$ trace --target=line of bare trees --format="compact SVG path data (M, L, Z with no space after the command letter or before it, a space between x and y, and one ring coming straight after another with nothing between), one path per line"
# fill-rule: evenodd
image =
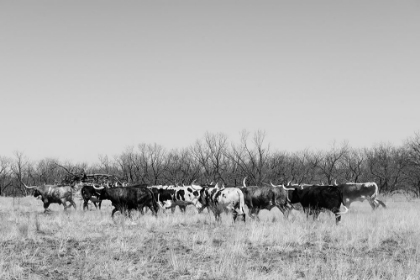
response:
M226 135L208 133L188 148L169 150L157 144L140 144L136 147L130 147L120 154L111 158L106 155L99 156L99 160L96 164L61 162L48 158L35 162L28 160L22 152L16 152L13 158L0 157L0 196L20 196L28 194L19 181L23 180L29 184L56 184L68 173L60 165L71 171L83 170L87 173L105 173L115 175L129 183L168 184L187 184L195 180L201 183L219 182L229 185L241 185L244 177L248 178L248 184L260 185L272 181L276 183L292 182L297 183L317 183L332 184L335 180L339 183L375 181L383 194L401 190L420 197L420 133L416 134L399 147L388 144L379 144L369 148L355 149L346 144L334 145L328 151L315 151L305 150L296 152L272 151L269 144L265 142L265 132L258 131L252 134L243 130L239 143L231 143Z

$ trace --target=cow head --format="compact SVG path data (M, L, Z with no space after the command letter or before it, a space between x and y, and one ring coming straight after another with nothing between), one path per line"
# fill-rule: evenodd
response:
M109 198L107 196L106 188L104 186L96 187L93 183L92 186L94 189L97 196L101 199L105 199Z
M201 203L202 207L210 205L209 204L209 192L208 194L209 189L207 188L203 188L200 190L199 201Z
M35 189L33 196L36 197L40 198L41 200L42 198L42 193L37 189Z
M203 207L203 206L199 200L200 200L200 191L195 189L190 186L186 186L185 191L185 199L191 201L194 206L199 209Z

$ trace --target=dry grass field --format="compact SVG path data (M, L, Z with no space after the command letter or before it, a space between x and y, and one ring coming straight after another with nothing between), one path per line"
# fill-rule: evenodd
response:
M285 220L279 210L262 211L260 221L249 220L233 224L230 216L224 215L221 223L216 223L213 216L206 212L199 215L193 207L189 207L186 213L159 213L158 218L153 217L149 212L142 216L136 213L130 221L117 213L114 220L110 219L111 205L106 201L102 210L81 211L81 204L77 202L79 209L64 212L62 206L52 205L50 214L43 214L42 202L32 197L16 198L0 198L0 279L217 279L420 279L419 246L420 242L419 201L398 201L392 198L385 198L388 208L373 212L367 202L353 204L349 213L343 216L342 222L338 227L332 214L322 213L317 221L309 220L300 212L293 211L289 220Z

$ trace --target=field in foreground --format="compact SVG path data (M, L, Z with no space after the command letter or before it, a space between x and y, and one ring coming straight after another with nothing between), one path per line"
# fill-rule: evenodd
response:
M151 217L150 212L142 216L136 213L131 221L117 214L114 220L110 219L111 205L105 202L102 210L83 211L79 209L63 212L62 206L52 205L52 214L43 214L42 202L32 197L16 198L0 198L0 279L210 279L419 279L420 271L419 259L420 229L418 218L420 210L420 201L399 202L388 199L386 208L373 212L367 202L353 204L349 213L343 216L341 225L336 226L333 214L322 213L317 221L309 220L300 212L294 210L288 220L283 219L281 212L276 209L260 212L261 220L232 223L231 216L224 215L222 223L215 223L213 215L206 213L198 214L193 207L189 207L186 214L177 213L159 213L158 218Z

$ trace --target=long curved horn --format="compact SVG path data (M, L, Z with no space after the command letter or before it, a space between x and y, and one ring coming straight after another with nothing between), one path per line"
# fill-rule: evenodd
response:
M335 178L334 183L334 184L332 185L337 186L337 180Z
M340 215L345 214L347 213L349 209L345 206L344 205L342 206L346 209L345 210L344 212L339 212L336 214Z
M245 185L247 177L247 175L243 180L243 186L246 187L246 183Z
M92 185L94 189L99 190L101 190L105 188L106 187L100 186L102 187L95 187L95 185Z
M194 184L197 179L194 179L191 183L191 185L195 185Z
M271 186L274 187L279 187L275 185L270 181Z
M24 186L24 187L28 189L33 189L38 187L35 186L31 186L29 187L21 181L21 182Z
M295 188L287 188L283 185L282 184L283 189L287 191L291 190L295 190Z

